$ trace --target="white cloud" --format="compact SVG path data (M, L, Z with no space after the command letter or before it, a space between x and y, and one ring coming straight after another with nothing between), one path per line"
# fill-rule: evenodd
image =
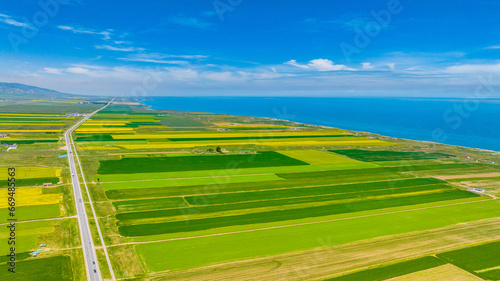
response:
M53 74L61 74L62 72L62 70L61 69L51 68L44 68L44 70L46 73Z
M194 81L199 79L199 75L197 71L196 70L188 69L170 68L172 69L168 69L168 73L170 77L174 78L175 80L186 81Z
M189 64L189 62L188 61L172 60L159 60L151 59L127 58L117 58L124 61L144 62L145 62L161 64L171 64L176 65Z
M20 22L12 18L11 16L3 14L0 14L0 22L10 25L18 27L28 27L30 26L26 23Z
M205 55L165 55L166 57L175 58L193 59L204 59L209 57Z
M297 61L295 60L291 60L284 63L285 64L291 65L293 66L302 68L307 69L311 68L307 65L305 65L297 63Z
M101 49L111 51L131 52L139 51L143 51L146 49L134 47L119 47L108 45L96 45L95 48L97 49Z
M174 58L193 59L204 59L208 57L209 56L203 55L177 55L158 53L150 53L146 54L142 54L134 55L133 57L137 58L156 59Z
M500 49L500 45L493 45L495 46L490 46L483 49Z
M296 60L291 60L284 63L285 64L305 69L312 69L320 71L329 71L348 70L355 70L344 65L340 65L342 64L337 65L333 63L333 61L326 59L315 59L310 61L307 65L303 64L299 64Z
M499 73L500 71L500 64L466 64L462 65L458 65L445 68L445 72L453 74L461 74L482 73Z
M362 64L362 68L365 69L372 69L375 67L369 62L363 62Z
M392 70L396 69L395 68L395 65L397 64L393 63L388 63L387 66Z
M56 27L62 30L70 31L76 34L88 34L102 36L103 41L104 40L110 40L111 38L112 33L110 33L114 30L110 29L103 31L97 31L90 29L71 27L73 26L65 26L61 25L61 26Z
M332 61L327 59L314 59L316 60L311 60L308 65L312 68L313 68L319 71L329 71L348 70L355 70L344 65L340 65L342 64L336 65Z
M220 82L225 82L230 81L241 80L233 76L231 72L205 72L204 74L203 72L203 77L207 79Z
M91 71L89 69L80 67L71 67L66 69L67 72L75 74L79 74L90 75L91 73Z

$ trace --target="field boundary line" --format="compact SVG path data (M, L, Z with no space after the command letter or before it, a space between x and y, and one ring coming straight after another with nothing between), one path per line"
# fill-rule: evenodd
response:
M77 215L73 215L75 216L63 217L52 218L40 219L29 220L17 221L16 223L34 222L42 221L57 220L69 219L73 218L77 218ZM0 223L0 226L10 224L8 223Z
M114 183L133 182L152 181L167 180L175 180L194 179L213 178L235 177L250 176L255 176L260 175L258 176L265 175L275 175L275 173L262 173L258 174L253 174L233 175L211 176L197 177L174 178L151 179L133 180L118 181L98 182L101 183Z
M245 233L259 231L274 229L292 227L306 225L318 224L339 221L371 217L385 215L415 211L445 207L459 205L469 204L490 201L493 199L484 199L486 200L481 200L466 202L455 203L446 205L432 206L426 207L407 210L394 211L390 212L374 214L353 217L333 219L321 221L309 222L287 225L265 227L263 228L236 231L221 233L217 233L204 235L187 237L182 237L150 241L130 242L126 243L111 245L111 247L134 244L146 244L151 243L172 241L181 240L185 240L210 237L228 235L232 234Z

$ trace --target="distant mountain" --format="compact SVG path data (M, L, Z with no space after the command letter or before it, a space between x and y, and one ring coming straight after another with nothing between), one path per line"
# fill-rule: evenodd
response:
M56 91L23 84L13 83L6 83L0 82L0 100L8 100L31 99L45 99L60 98L74 96L74 95L67 94Z

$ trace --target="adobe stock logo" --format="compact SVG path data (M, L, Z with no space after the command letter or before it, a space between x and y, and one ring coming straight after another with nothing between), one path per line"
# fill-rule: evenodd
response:
M244 0L217 0L213 1L213 6L215 11L219 17L220 21L224 21L224 14L228 12L233 12L237 6L241 5L243 1Z
M475 90L474 94L470 95L460 102L455 102L452 108L450 108L443 113L443 120L446 125L445 127L438 127L433 130L431 135L433 142L444 143L448 137L447 130L452 132L458 130L467 119L471 117L473 113L479 109L482 101L486 99L495 97L496 91L493 77L491 74L487 76L483 75L478 77L478 84Z
M22 26L21 33L10 32L8 35L9 42L15 53L19 53L19 47L23 44L28 44L30 39L34 38L39 32L41 28L45 27L49 23L50 19L55 17L59 13L61 5L69 4L73 0L39 0L37 5L41 8L32 15L31 19L24 17L22 19Z
M361 53L362 49L368 47L371 42L373 38L379 36L383 28L387 27L391 22L394 15L398 15L405 9L399 0L389 0L387 3L386 8L381 10L377 12L373 10L370 13L373 20L366 23L363 29L359 27L354 28L356 34L353 39L353 43L351 44L345 42L341 42L339 46L347 62L351 62L351 57L353 54L357 54Z

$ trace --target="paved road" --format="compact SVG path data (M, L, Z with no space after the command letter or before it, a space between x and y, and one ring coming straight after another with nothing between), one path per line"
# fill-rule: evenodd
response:
M71 133L95 114L109 105L112 101L110 103L98 110L94 111L65 132L66 149L68 153L68 157L75 200L78 220L86 269L87 273L87 279L92 281L97 280L102 280L98 262L94 243L92 237L88 218L86 212L77 171L73 155L71 143L72 142Z

